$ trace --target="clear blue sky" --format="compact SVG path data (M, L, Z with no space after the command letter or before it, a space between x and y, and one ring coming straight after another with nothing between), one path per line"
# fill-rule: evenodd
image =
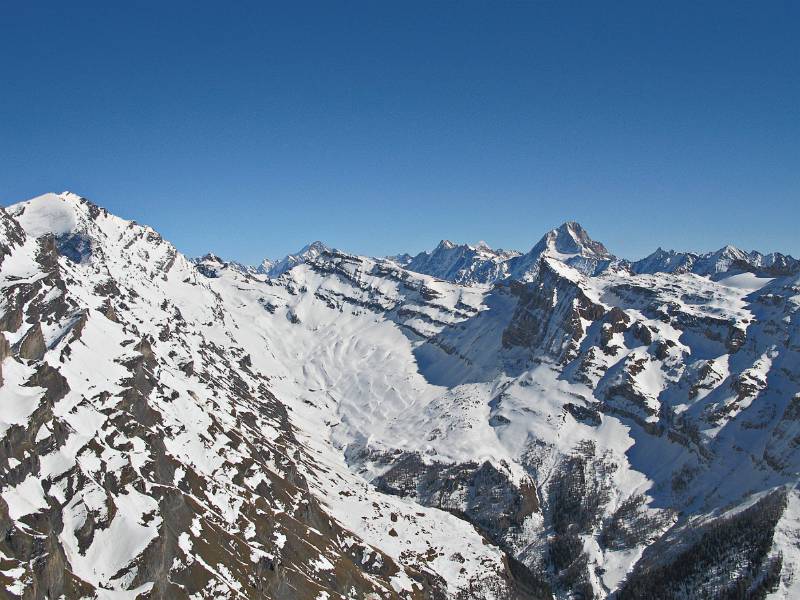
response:
M279 256L317 238L352 252L377 255L430 248L442 238L526 250L550 227L574 218L618 255L636 258L659 246L710 251L728 242L747 248L800 252L800 2L530 2L522 4L478 2L337 2L268 4L264 2L4 2L0 3L0 203L6 204L49 191L73 190L124 216L152 225L190 256L209 251L248 262Z

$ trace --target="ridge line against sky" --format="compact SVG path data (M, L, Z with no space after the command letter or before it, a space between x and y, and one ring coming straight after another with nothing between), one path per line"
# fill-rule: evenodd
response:
M645 255L632 257L615 253L604 241L593 237L589 231L579 222L573 219L568 219L562 223L542 230L542 234L528 247L520 248L493 246L482 240L471 242L460 241L443 238L429 247L411 251L403 251L380 255L358 252L348 248L338 247L327 243L323 240L310 240L301 247L291 250L275 256L264 256L254 262L248 263L208 250L200 254L190 254L177 247L178 251L191 258L199 258L210 255L227 262L231 261L256 267L264 261L276 262L302 253L315 244L321 244L331 249L355 255L377 258L388 258L401 256L407 254L413 257L421 253L432 254L441 243L448 242L456 246L468 246L472 248L487 246L489 250L497 252L517 252L519 256L533 251L534 247L548 234L568 224L576 224L582 228L594 242L600 242L613 257L628 260L632 262L647 258L652 254L660 250L702 255L724 250L729 244L720 247L707 250L688 249L678 249L671 247L658 246ZM152 229L160 234L158 227L148 223L139 221L111 211L113 215ZM75 199L82 198L107 210L107 207L71 190L66 190L61 194L69 194ZM770 253L758 248L743 248L730 244L746 252L756 251L765 255ZM38 198L34 197L16 203L0 204L0 207L6 208ZM774 250L778 252L791 257L791 253ZM53 192L48 192L42 195L54 194L59 195ZM166 241L172 243L167 237Z
M73 190L121 216L152 226L190 257L208 252L249 264L283 256L316 239L354 253L376 256L430 250L442 239L527 251L547 230L573 219L618 256L637 260L660 247L706 253L730 243L743 249L800 255L800 109L800 4L791 2L561 3L303 3L291 6L246 1L228 9L211 2L119 5L90 1L78 5L7 3L0 8L0 53L6 85L0 103L0 203L10 204L50 191Z

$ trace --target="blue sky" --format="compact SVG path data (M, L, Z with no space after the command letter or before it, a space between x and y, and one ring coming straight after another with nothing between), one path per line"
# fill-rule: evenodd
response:
M527 250L549 228L574 218L619 256L638 258L658 246L709 251L730 242L747 249L780 250L800 256L800 4L795 2L616 2L500 3L478 2L322 2L318 3L210 2L3 2L0 7L0 203L7 204L48 191L74 190L125 217L152 225L189 255L209 251L248 262L282 255L316 239L358 253L378 255L430 248L442 238Z

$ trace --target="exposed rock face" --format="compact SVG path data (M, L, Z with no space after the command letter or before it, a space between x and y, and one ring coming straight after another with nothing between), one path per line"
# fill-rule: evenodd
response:
M538 498L531 482L526 482L518 486L504 473L487 461L480 465L471 462L454 465L437 463L427 464L416 454L410 454L399 460L394 458L388 471L373 481L380 491L401 496L414 498L425 506L432 506L461 515L475 525L495 543L503 545L507 536L513 536L523 526L525 519L538 510Z
M586 275L592 275L600 273L611 265L616 260L602 244L591 239L587 232L580 224L570 221L549 232L526 254L514 258L509 261L509 273L512 278L522 281L532 281L536 279L539 267L542 263L542 257L557 260Z
M747 497L752 489L729 480L723 493L713 472L742 451L715 439L709 428L765 428L785 401L771 392L762 373L776 366L759 358L781 328L775 320L777 314L795 314L797 301L788 306L765 290L759 295L700 279L676 280L615 270L590 278L545 257L531 282L505 282L486 293L478 310L447 311L452 293L438 285L434 294L416 294L408 276L360 258L328 255L311 262L286 285L298 290L319 273L325 279L312 293L343 314L364 309L395 319L416 346L420 371L433 382L450 386L452 391L425 407L413 435L424 441L430 456L405 452L350 452L353 467L381 473L375 480L379 489L411 498L428 505L445 507L455 497L461 502L455 513L486 531L492 541L508 549L537 577L543 575L558 597L604 596L623 584L624 578L614 578L601 562L648 546L672 530L679 537L687 530L679 512L702 496L709 506ZM507 520L486 528L468 501L469 477L480 461L439 462L436 453L449 454L460 433L473 436L482 392L490 410L485 422L501 439L529 423L548 422L571 437L581 430L585 442L563 448L539 425L530 425L528 441L518 459L532 478L543 508L528 515L526 523L538 523L540 533L519 535L520 525ZM632 465L626 452L592 441L592 430L617 422L631 428L633 443L661 448L672 464L659 475L642 461L632 463L652 477L650 496L629 480ZM783 473L798 457L788 458L785 443L799 435L787 426L774 450L753 454L767 490L776 469ZM564 384L545 389L563 399L552 403L561 411L548 413L550 401L537 396L553 370ZM481 392L475 386L499 373L516 378L501 391ZM782 372L798 384L796 357L787 354ZM737 376L726 374L718 357L736 356ZM396 297L386 293L387 277L402 282ZM367 429L379 448L395 427L384 433ZM683 413L675 408L688 400L694 407ZM787 293L786 282L768 285ZM404 418L390 414L386 418L393 423ZM793 298L800 289L788 284ZM742 305L734 299L749 296ZM346 413L351 428L353 413Z
M37 361L42 359L47 349L44 339L40 323L36 322L28 331L21 340L17 349L18 355L22 358L30 360Z
M597 275L608 269L627 271L637 274L654 274L659 273L682 274L690 273L717 278L743 273L751 273L759 277L782 277L800 274L800 260L777 252L763 254L757 251L746 252L730 245L706 254L659 249L639 261L630 262L614 257L603 244L592 239L584 228L577 222L567 222L550 231L527 254L514 251L493 250L482 243L475 246L457 244L445 239L432 251L415 255L401 254L389 258L399 265L413 271L464 285L492 284L508 278L523 281L535 280L541 257L556 259L586 275Z
M519 281L530 281L535 280L542 257L559 260L585 274L599 273L613 263L618 262L601 243L592 240L584 228L578 223L570 221L547 233L529 252L524 254L516 251L494 250L482 242L474 246L457 244L445 239L431 252L423 252L412 258L394 257L394 261L411 271L429 275L445 280L464 285L492 284L509 278Z
M1 387L3 382L2 373L2 363L11 353L11 349L10 345L4 335L0 332L0 385Z
M515 346L528 348L532 351L548 353L557 361L570 360L577 355L578 341L582 339L585 333L583 325L584 320L595 321L601 318L605 311L603 306L590 300L579 286L573 281L560 275L554 268L553 264L544 260L538 268L539 274L534 282L527 284L511 282L510 289L519 299L510 324L503 332L503 344L506 348Z
M22 245L25 240L25 233L21 226L12 218L8 214L4 208L0 207L0 266L2 266L4 259L16 248Z

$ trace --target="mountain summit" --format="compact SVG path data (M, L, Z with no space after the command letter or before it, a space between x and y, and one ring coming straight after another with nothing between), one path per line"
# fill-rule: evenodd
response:
M523 281L529 281L535 279L539 266L540 260L544 257L552 258L570 266L586 275L596 274L611 263L614 258L601 243L594 241L579 223L573 221L569 221L545 234L537 244L527 253L512 260L509 265L509 275L513 278Z
M578 223L574 221L568 221L547 233L537 245L545 246L549 252L569 256L580 255L590 257L603 258L610 258L610 254L602 243L592 240L587 231Z
M273 262L266 258L257 269L260 273L273 277L277 277L299 264L301 264L317 257L321 254L330 250L326 245L319 241L315 241L305 246L300 250L294 254L290 254L279 260Z

